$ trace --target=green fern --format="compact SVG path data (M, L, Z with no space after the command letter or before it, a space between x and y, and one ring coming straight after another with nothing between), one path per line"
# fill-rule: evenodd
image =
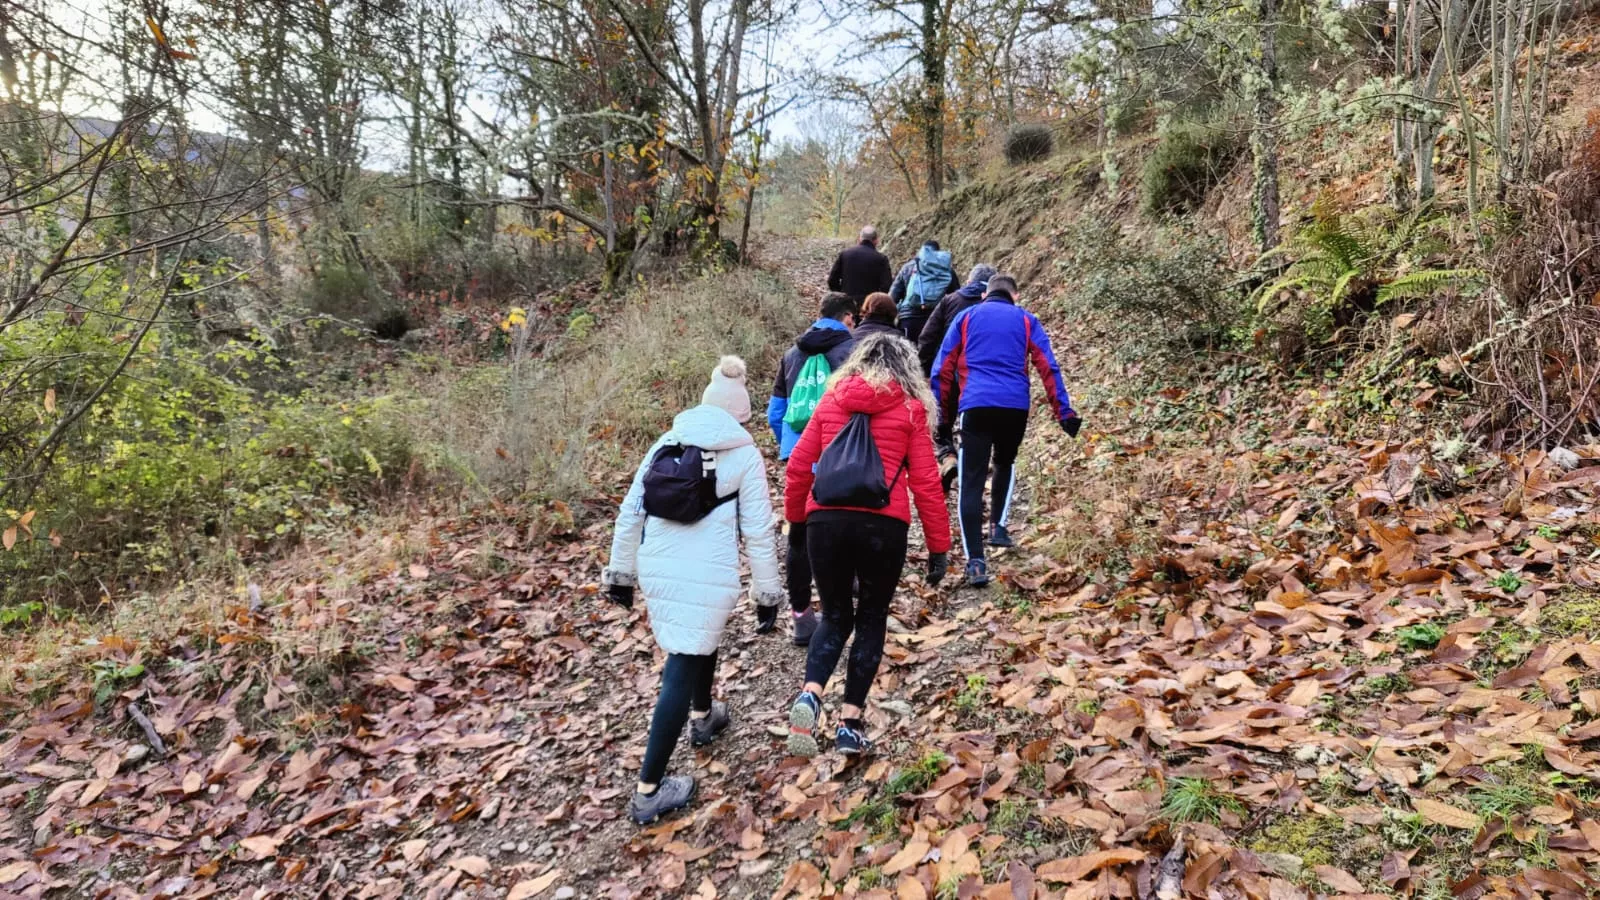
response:
M1448 284L1482 281L1483 273L1475 269L1422 269L1394 278L1393 273L1433 254L1433 230L1428 227L1434 220L1426 217L1422 208L1397 218L1375 212L1357 216L1342 215L1323 197L1312 207L1313 219L1288 246L1268 251L1257 264L1284 254L1295 258L1281 277L1258 291L1255 297L1258 314L1276 313L1296 294L1309 295L1308 321L1331 322L1342 307L1365 295L1380 303L1388 300L1426 296Z
M1416 299L1430 296L1449 286L1481 284L1487 276L1483 270L1475 268L1427 269L1411 272L1398 277L1379 288L1376 299L1379 304L1398 299Z

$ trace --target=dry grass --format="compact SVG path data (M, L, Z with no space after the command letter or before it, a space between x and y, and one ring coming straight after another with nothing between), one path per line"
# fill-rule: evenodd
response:
M616 311L599 313L597 327L574 327L542 358L440 373L432 382L418 387L427 399L424 418L415 425L437 463L475 489L491 496L524 495L571 499L593 495L596 480L625 465L669 425L674 414L696 403L718 356L731 353L744 357L750 365L752 404L758 415L767 394L762 388L788 341L808 323L811 301L794 296L770 274L743 270L628 294Z

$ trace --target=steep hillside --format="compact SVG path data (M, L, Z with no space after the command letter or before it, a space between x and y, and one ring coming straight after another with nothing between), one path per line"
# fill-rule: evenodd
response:
M1181 889L1196 896L1412 893L1433 896L1592 894L1600 831L1590 777L1600 762L1600 644L1597 640L1600 444L1581 425L1563 430L1564 446L1487 451L1512 433L1494 418L1508 399L1493 350L1458 351L1500 333L1476 320L1488 291L1444 287L1354 309L1328 332L1285 348L1254 290L1277 276L1305 245L1252 272L1248 159L1231 167L1192 216L1158 222L1141 211L1138 171L1159 140L1149 137L1116 148L1120 185L1105 184L1100 154L1067 148L1045 163L1008 170L952 193L934 210L890 230L902 252L929 236L954 249L961 269L984 260L1020 277L1026 302L1044 316L1087 427L1080 447L1038 423L1028 438L1022 477L1032 503L1020 550L1000 563L1010 599L986 609L992 662L971 676L997 686L996 704L1044 727L1012 737L996 724L1000 749L1045 765L1045 779L1023 793L1026 821L1085 835L1071 864L1044 862L1031 876L1067 869L1070 896L1147 895L1159 852L1182 843L1190 859ZM1289 233L1383 214L1387 144L1383 122L1325 130L1292 146L1283 169ZM1445 141L1435 216L1440 241L1381 274L1396 281L1421 268L1493 267L1533 249L1508 237L1486 263L1463 204L1461 145ZM1558 190L1586 177L1587 101L1596 76L1589 39L1564 43L1566 167L1551 176ZM1206 309L1229 317L1201 343L1184 340L1200 307L1151 308L1138 297L1190 282L1217 289ZM1582 308L1560 313L1581 333L1591 322Z

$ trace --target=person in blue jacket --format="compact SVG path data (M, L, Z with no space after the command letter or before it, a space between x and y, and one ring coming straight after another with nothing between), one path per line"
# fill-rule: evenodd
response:
M992 528L986 537L989 546L1008 547L1015 545L1007 530L1012 495L1014 463L1025 431L1031 403L1029 365L1039 373L1052 414L1069 436L1076 436L1082 420L1073 409L1048 337L1036 316L1016 305L1017 287L1013 277L998 274L989 280L984 301L959 313L950 324L934 364L932 389L943 422L957 422L961 443L958 458L959 513L968 584L978 588L988 583L984 527L984 480L993 459L991 494L995 508Z
M812 356L823 354L832 370L838 370L850 356L856 345L851 329L856 325L857 301L843 292L828 292L822 299L818 320L785 352L778 370L768 407L768 422L778 443L780 461L788 460L801 435L785 422L790 395L806 363ZM807 646L818 625L817 613L811 609L812 575L805 537L805 525L790 524L786 565L786 585L793 617L793 640L796 645Z

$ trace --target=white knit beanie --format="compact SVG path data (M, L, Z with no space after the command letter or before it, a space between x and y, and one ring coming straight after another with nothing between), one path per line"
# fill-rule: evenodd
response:
M734 356L723 356L713 371L710 383L702 394L702 404L718 406L731 414L740 423L746 423L751 417L751 406L746 384L746 364L741 358Z

